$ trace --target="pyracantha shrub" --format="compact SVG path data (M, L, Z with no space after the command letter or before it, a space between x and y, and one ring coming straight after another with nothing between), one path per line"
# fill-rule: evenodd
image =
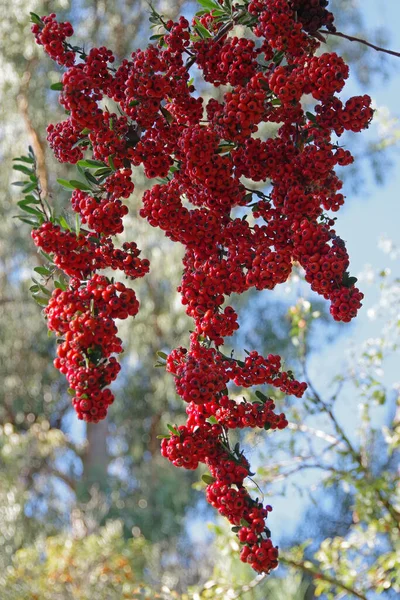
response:
M333 319L347 322L357 315L363 296L348 273L349 259L345 245L334 229L335 220L327 212L337 212L343 204L342 184L334 168L351 164L354 158L336 142L345 130L357 132L369 126L373 113L369 96L340 99L350 69L335 52L321 52L321 26L334 33L333 17L325 0L254 0L236 4L226 0L201 0L202 10L191 20L166 21L152 9L150 20L157 29L156 40L116 65L112 51L104 47L84 51L66 41L74 33L71 24L58 22L55 15L32 17L35 40L65 70L59 85L60 101L68 116L62 123L48 125L48 141L58 161L77 165L82 178L61 183L72 190L71 205L77 216L77 229L73 231L62 217L56 217L42 198L31 154L22 161L31 180L23 191L32 194L19 205L29 209L25 220L33 224L32 239L50 261L50 267L37 268L48 280L60 270L64 273L48 300L46 287L36 280L32 290L44 308L49 329L56 332L58 344L55 366L67 377L78 417L92 423L104 418L114 397L108 386L121 370L117 358L122 349L115 320L136 316L140 305L130 284L109 279L101 271L112 268L130 282L145 275L150 268L133 241L120 247L112 238L123 231L123 221L134 185L131 179L134 167L142 165L148 179L161 178L143 195L140 216L185 248L182 280L178 289L187 313L194 321L188 348L179 347L166 356L166 369L175 377L176 389L186 404L187 422L162 439L161 453L176 466L195 470L200 462L208 466L206 498L232 525L242 546L240 557L258 572L268 572L278 565L278 550L272 543L266 519L272 509L251 496L243 483L252 471L238 444L232 450L228 435L229 429L256 428L274 431L284 429L288 423L271 398L258 389L253 402L230 399L232 387L274 386L286 394L301 397L307 386L282 369L280 357L249 352L243 360L225 356L219 348L239 327L237 312L225 300L252 288L270 290L289 279L294 261L300 264L312 289L330 302ZM220 100L199 98L189 71L194 64L210 88L221 87ZM273 124L277 133L266 140L260 133L264 125ZM107 111L105 99L114 100L119 114ZM238 24L245 26L246 36L230 35ZM249 186L251 182L265 182L268 193Z

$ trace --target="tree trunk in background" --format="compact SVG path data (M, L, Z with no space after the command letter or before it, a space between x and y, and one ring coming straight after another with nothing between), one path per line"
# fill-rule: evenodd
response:
M83 464L83 476L82 478L86 488L90 488L90 485L97 484L100 489L104 489L107 481L107 470L109 462L109 458L107 450L108 420L107 418L97 423L87 423L86 435L88 446L82 460Z

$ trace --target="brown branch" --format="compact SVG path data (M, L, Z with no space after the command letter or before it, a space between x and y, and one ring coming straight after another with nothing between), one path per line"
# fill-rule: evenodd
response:
M32 71L37 59L32 59L27 63L27 68L22 77L21 82L20 92L18 96L18 102L19 108L24 120L29 134L32 140L32 144L37 163L37 172L43 194L46 198L48 191L48 176L45 158L45 152L44 145L37 132L33 124L29 114L29 104L28 100L29 94L29 86L32 75Z
M49 474L61 480L75 493L76 491L77 483L67 475L56 468L52 466L48 465L47 468Z
M339 32L333 32L326 30L320 30L319 34L320 33L326 35L332 35L363 44L379 52L381 52L398 57L400 57L400 52L398 52L380 47L372 43L360 38Z
M331 576L323 573L313 568L309 567L303 562L298 562L281 556L280 561L281 563L299 570L309 575L314 579L319 579L331 584L335 586L335 587L353 595L361 600L368 600L366 596L362 593L351 587L343 583Z

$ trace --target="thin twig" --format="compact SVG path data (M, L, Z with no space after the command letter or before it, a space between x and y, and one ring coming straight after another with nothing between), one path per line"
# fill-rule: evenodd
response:
M377 51L381 52L398 57L400 57L400 52L398 52L384 48L378 46L372 43L360 38L339 32L333 32L326 30L320 30L319 33L326 35L332 35L363 44Z
M260 584L266 577L267 575L264 573L257 575L254 579L247 584L243 585L241 589L234 595L229 597L233 600L241 597L246 593L250 591Z
M314 578L322 580L327 582L342 590L351 594L357 598L361 600L368 600L366 596L363 593L356 590L334 578L315 569L307 566L304 562L298 562L284 557L280 557L281 563L300 570Z

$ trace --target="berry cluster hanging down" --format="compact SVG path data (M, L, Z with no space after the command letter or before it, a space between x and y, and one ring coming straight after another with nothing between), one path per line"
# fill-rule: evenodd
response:
M102 274L102 270L111 268L129 280L144 276L150 268L133 241L120 247L112 238L123 231L126 202L134 188L131 178L134 167L143 166L146 177L158 180L143 196L140 216L185 248L183 277L178 290L194 326L187 348L177 347L166 359L167 370L174 375L177 392L186 403L187 421L162 440L162 454L177 466L195 470L200 462L208 466L206 500L231 522L242 546L240 557L260 573L276 568L278 555L265 522L271 507L252 497L243 484L251 469L239 446L230 447L229 429L250 428L279 431L288 425L284 414L277 411L274 401L258 389L254 401L237 402L228 397L231 387L275 386L285 394L301 397L307 387L281 368L281 357L249 352L243 360L225 356L219 348L239 327L237 313L225 300L250 289L271 289L288 280L294 263L300 263L313 290L329 301L334 320L347 322L357 315L363 296L348 273L349 259L344 243L336 233L332 216L345 202L335 167L349 165L354 158L336 142L344 131L358 132L367 127L373 115L368 95L339 99L349 73L348 65L334 52L318 52L324 39L319 28L335 31L327 0L254 0L234 3L229 0L199 0L202 8L191 22L181 16L177 22L167 21L152 8L150 20L156 30L155 41L116 65L112 52L103 46L87 52L67 42L73 31L71 24L57 22L56 15L32 16L35 40L65 71L59 84L60 102L68 116L63 122L48 127L48 141L58 161L77 165L82 179L61 183L72 190L71 204L80 224L76 232L46 209L39 195L34 210L40 215L32 233L34 242L65 275L66 285L57 285L44 311L50 328L59 338L55 367L65 374L74 395L73 404L80 419L95 422L105 417L114 396L108 387L121 369L116 357L122 348L115 321L137 315L139 305L133 289ZM210 89L220 88L217 98L205 100L197 94L190 70L193 64ZM101 101L111 99L118 108L110 113Z

